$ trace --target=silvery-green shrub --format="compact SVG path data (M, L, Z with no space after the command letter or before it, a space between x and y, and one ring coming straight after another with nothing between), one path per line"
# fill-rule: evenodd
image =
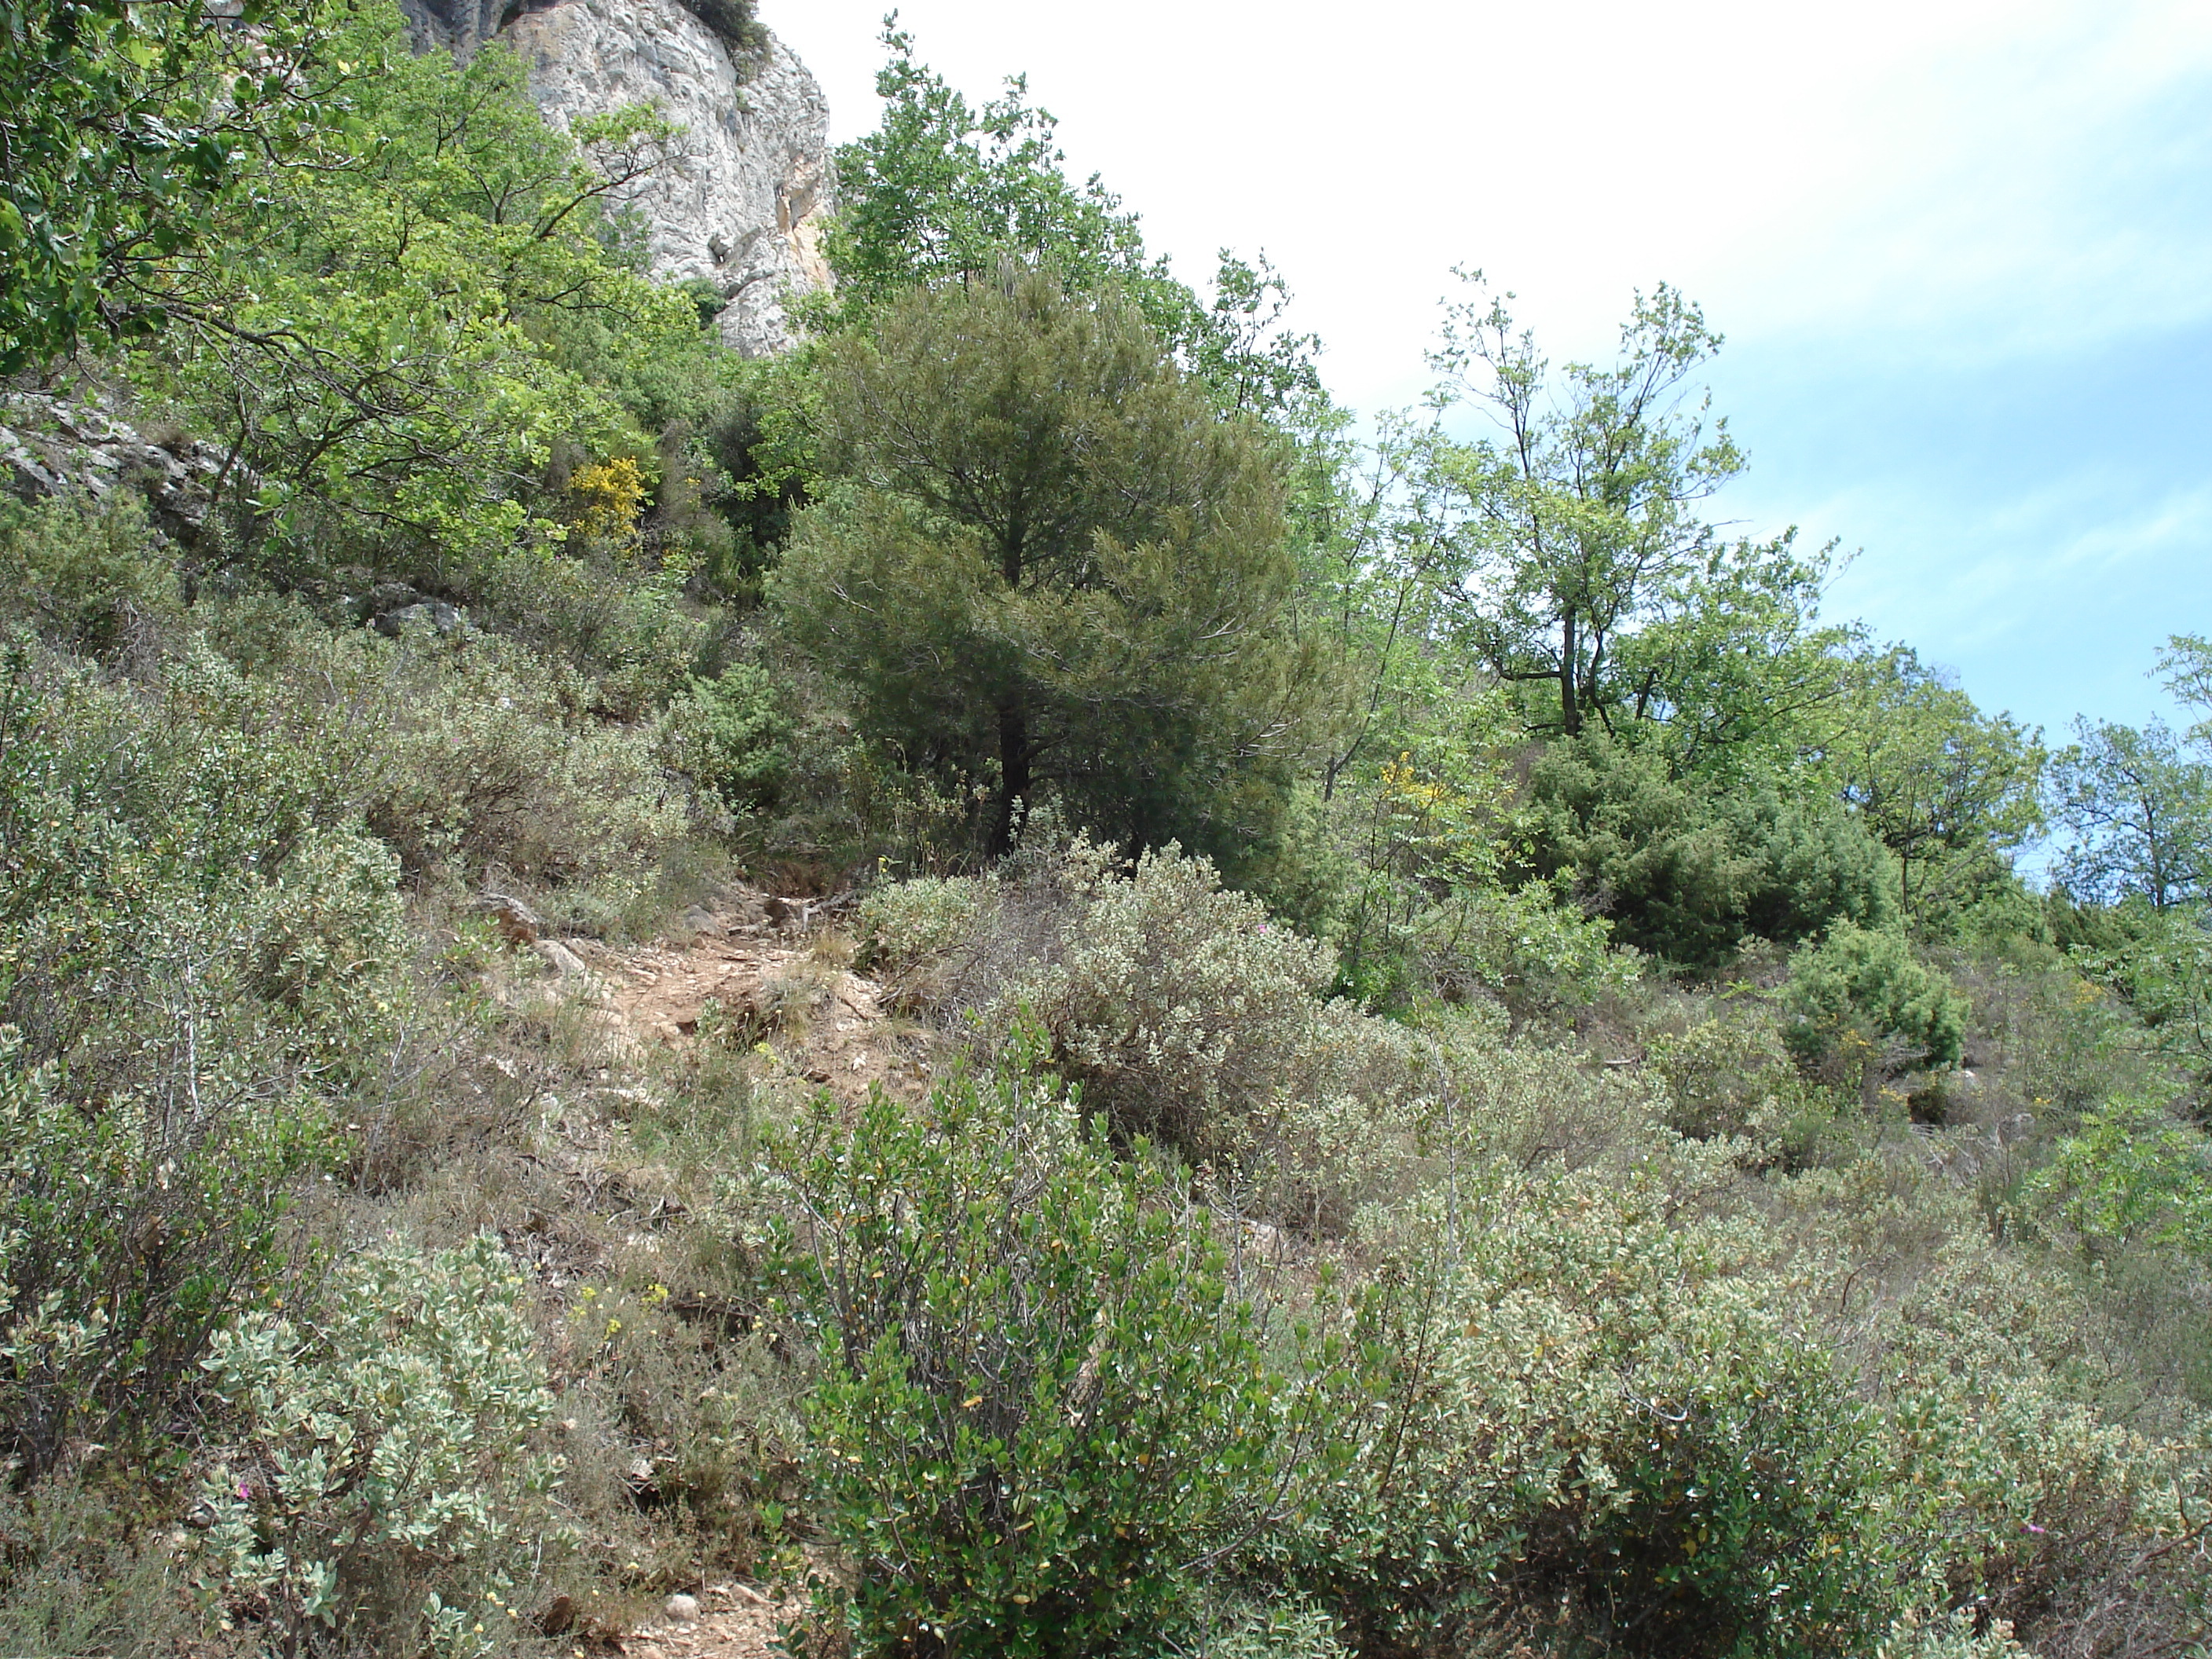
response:
M483 1235L464 1247L425 1255L395 1244L363 1253L340 1268L312 1321L268 1311L249 1316L218 1337L204 1368L239 1420L239 1437L207 1473L201 1486L200 1583L212 1598L260 1597L277 1640L309 1651L488 1654L505 1626L527 1545L557 1531L546 1501L558 1482L561 1463L540 1444L554 1402L520 1297L521 1279L494 1237Z

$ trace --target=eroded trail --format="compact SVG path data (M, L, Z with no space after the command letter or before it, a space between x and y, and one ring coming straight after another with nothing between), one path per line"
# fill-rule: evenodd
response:
M805 1612L803 1596L779 1601L753 1587L738 1583L711 1583L696 1598L696 1617L666 1617L622 1640L619 1650L631 1659L780 1659L780 1651L772 1645L780 1622L794 1621ZM678 1613L691 1613L676 1597Z
M927 1085L927 1036L888 1012L882 985L843 966L845 953L820 910L800 901L746 892L687 913L675 938L660 945L621 947L581 938L535 939L532 947L558 974L557 994L592 1011L612 1048L637 1060L654 1044L680 1049L704 1037L769 1047L793 1072L848 1100L859 1100L878 1083L896 1094L917 1094Z

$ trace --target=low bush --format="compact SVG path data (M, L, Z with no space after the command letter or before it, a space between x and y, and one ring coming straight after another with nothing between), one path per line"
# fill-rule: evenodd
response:
M179 608L179 584L173 564L154 542L139 507L126 490L116 490L104 500L80 495L62 495L28 507L0 495L0 588L9 594L11 606L49 642L66 649L103 654L126 642L135 629L164 620Z
M2212 1142L2197 1126L2175 1118L2163 1100L2119 1098L2083 1115L2075 1132L2060 1141L2034 1183L2038 1192L2087 1246L2104 1253L2133 1250L2171 1251L2212 1264Z
M368 826L392 846L411 872L453 862L471 877L495 865L524 880L551 885L636 884L646 879L659 856L690 826L685 796L655 764L650 733L603 724L585 709L589 692L572 677L514 647L477 641L453 657L404 662L387 695L412 696L397 707L367 814Z
M1638 953L1613 945L1613 925L1604 918L1587 916L1551 883L1530 882L1515 889L1487 889L1459 895L1433 913L1417 935L1417 952L1425 959L1425 977L1448 1001L1463 1001L1478 988L1498 994L1519 1009L1553 1009L1583 1006L1635 983L1638 972Z
M339 1156L333 1103L386 1047L407 1001L394 868L388 854L356 832L326 823L325 778L276 732L231 722L259 706L215 664L195 655L179 665L158 699L67 676L37 681L21 661L0 696L0 1277L9 1291L0 1367L0 1430L26 1479L51 1470L76 1438L140 1448L191 1391L208 1335L234 1312L270 1295L286 1268L279 1231L296 1179Z
M998 884L974 878L920 877L878 887L862 902L854 918L855 966L884 979L899 1006L919 1012L946 1001L964 956L972 952L980 933L989 930L997 916L1000 895Z
M1846 1033L1854 1031L1872 1042L1901 1048L1908 1063L1946 1068L1957 1066L1962 1053L1966 1005L1940 974L1919 962L1900 933L1869 931L1841 922L1825 939L1795 953L1781 999L1790 1020L1786 1038L1798 1053L1814 1060L1830 1053Z
M1802 1075L1771 1020L1756 1018L1707 1018L1679 1032L1660 1034L1649 1042L1647 1060L1667 1085L1666 1122L1679 1133L1698 1139L1727 1138L1741 1141L1754 1161L1796 1163L1807 1156L1835 1109L1826 1092Z
M1638 1655L1857 1654L1897 1604L1896 1571L1883 1535L1879 1428L1823 1353L1778 1316L1783 1289L1744 1272L1728 1235L1679 1224L1659 1194L1559 1174L1525 1177L1504 1164L1461 1173L1455 1200L1404 1213L1376 1242L1384 1256L1359 1313L1361 1348L1377 1367L1364 1413L1362 1466L1328 1516L1327 1550L1349 1575L1342 1590L1377 1644L1464 1643L1503 1622Z
M554 1405L519 1292L521 1281L495 1238L483 1236L467 1246L427 1255L392 1245L359 1255L339 1270L315 1316L303 1323L270 1311L251 1316L219 1337L206 1368L239 1420L238 1438L202 1480L199 1504L208 1522L195 1547L202 1592L262 1625L264 1641L275 1650L480 1656L493 1651L527 1611L532 1557L559 1535L547 1504L560 1465L540 1444Z
M471 584L477 619L579 678L590 708L605 717L627 722L652 717L697 671L712 632L709 623L678 597L680 572L647 576L543 549L508 553Z
M2014 1639L2012 1627L2003 1620L1990 1620L1972 1610L1962 1610L1945 1615L1924 1617L1914 1614L1897 1622L1875 1650L1875 1659L2027 1659L2027 1651Z
M116 1475L112 1467L62 1470L20 1492L0 1486L0 1652L27 1655L100 1654L103 1659L170 1659L201 1632L169 1547L149 1525L157 1501L154 1492Z
M819 1339L823 1370L809 1406L817 1516L855 1568L846 1616L859 1651L1078 1656L1145 1639L1177 1606L1186 1566L1267 1527L1284 1500L1283 1470L1305 1457L1327 1464L1296 1397L1263 1360L1259 1308L1231 1294L1211 1225L1142 1146L1121 1159L1056 1084L1036 1071L1040 1039L1020 1032L998 1071L942 1083L920 1112L875 1095L848 1131L831 1103L823 1102L784 1158L782 1175L803 1220L787 1256L794 1293Z
M1027 1008L1050 1038L1054 1061L1081 1085L1085 1109L1104 1114L1118 1134L1153 1136L1193 1161L1237 1170L1297 1158L1295 1118L1340 1103L1388 1097L1401 1057L1389 1031L1347 1002L1323 1000L1335 967L1329 950L1274 921L1255 898L1223 888L1211 862L1170 848L1143 856L1125 876L1079 845L1072 850L1066 916L1039 956L1013 970L996 995L993 1020L1000 1024Z
M780 804L791 769L793 722L780 690L764 670L753 664L732 664L715 680L692 679L664 714L659 734L663 755L671 767L735 812L771 810Z
M2118 1424L2101 1401L2103 1347L2112 1334L2076 1286L1969 1235L1950 1244L1911 1287L1876 1311L1863 1338L1865 1383L1884 1415L1893 1523L1915 1574L1934 1594L2010 1621L2036 1652L2069 1656L2189 1648L2212 1633L2203 1590L2212 1556L2212 1456L2199 1422L2171 1438L2154 1438Z

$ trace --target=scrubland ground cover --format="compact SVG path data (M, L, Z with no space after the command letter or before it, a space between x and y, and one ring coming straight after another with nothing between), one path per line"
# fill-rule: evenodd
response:
M2209 734L2087 723L2060 750L1815 603L1833 553L1727 540L1696 508L1744 459L1695 391L1718 337L1670 289L1639 300L1613 365L1551 367L1486 291L1452 313L1432 407L1356 430L1328 401L1272 270L1228 258L1206 296L1174 283L1103 187L1073 185L1020 90L973 110L891 35L883 128L841 155L840 286L790 357L743 364L710 343L692 298L641 277L618 191L673 140L648 111L562 137L538 123L507 55L410 58L379 7L236 18L49 0L0 10L12 164L0 205L8 424L61 469L88 404L212 467L192 510L106 478L0 505L0 1650L93 1655L610 1652L674 1593L741 1577L793 1591L794 1655L2184 1656L2212 1640L2212 1162L2205 1132ZM594 975L712 933L740 902L786 928L776 968L647 1041ZM826 991L855 970L927 1078L889 1091L806 1076L809 1023L861 1018ZM2186 703L2212 709L2211 649L2183 635L2158 666ZM2024 884L2012 855L2048 831L2052 880ZM1474 401L1509 435L1468 443L1449 411Z

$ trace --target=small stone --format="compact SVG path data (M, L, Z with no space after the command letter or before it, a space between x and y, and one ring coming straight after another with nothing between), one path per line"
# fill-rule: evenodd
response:
M677 1593L670 1595L664 1604L664 1613L672 1622L682 1624L695 1623L700 1616L700 1605L696 1597L687 1594Z
M494 893L484 895L477 901L478 907L489 912L505 936L514 944L525 945L538 942L545 924L542 916L520 900L507 895Z
M589 969L581 959L566 945L557 940L538 939L532 947L563 979L589 979Z

